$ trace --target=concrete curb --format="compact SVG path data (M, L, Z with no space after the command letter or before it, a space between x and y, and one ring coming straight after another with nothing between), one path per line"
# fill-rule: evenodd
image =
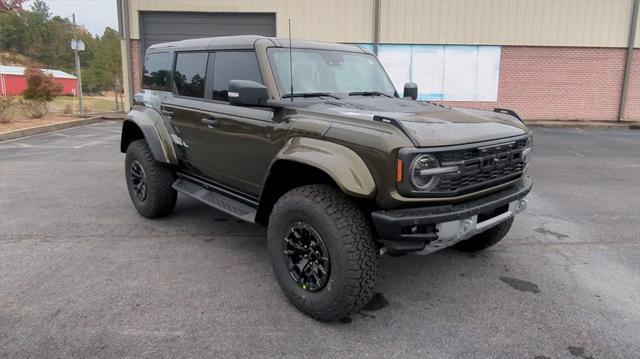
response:
M526 125L529 127L560 128L569 128L592 129L621 129L640 130L640 122L634 121L625 122L603 121L547 121L525 120Z
M109 118L102 115L98 116L76 120L72 120L58 123L39 126L37 126L0 133L0 142L19 138L29 136L65 129L80 126L87 125L100 122L104 120L118 120L114 118Z

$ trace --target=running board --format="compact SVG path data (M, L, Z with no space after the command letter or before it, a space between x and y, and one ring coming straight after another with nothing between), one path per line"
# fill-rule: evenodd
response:
M230 193L222 189L217 189L214 184L209 184L187 176L181 176L173 183L172 187L179 192L190 197L200 201L216 209L243 220L251 223L255 222L257 210L257 204L251 205L230 197Z

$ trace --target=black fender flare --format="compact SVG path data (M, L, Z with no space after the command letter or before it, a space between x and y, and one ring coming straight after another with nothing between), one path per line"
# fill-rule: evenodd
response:
M139 131L147 142L153 156L156 161L174 165L178 164L176 153L170 133L160 114L152 108L141 106L135 106L127 115L122 127L121 144L121 152L126 152L127 146L132 140L139 136L134 132Z

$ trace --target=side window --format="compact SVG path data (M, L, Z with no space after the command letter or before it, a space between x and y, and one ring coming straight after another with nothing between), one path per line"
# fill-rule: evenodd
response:
M169 81L170 65L170 58L169 53L152 53L146 55L144 65L143 84L143 88L153 90L167 90L167 86Z
M204 52L189 52L187 53L178 53L177 56L173 82L174 86L174 91L180 95L185 96L203 98L204 96L206 71L208 54Z
M213 100L228 101L228 83L232 80L250 80L258 83L262 83L262 81L255 52L217 52L215 56L213 82Z

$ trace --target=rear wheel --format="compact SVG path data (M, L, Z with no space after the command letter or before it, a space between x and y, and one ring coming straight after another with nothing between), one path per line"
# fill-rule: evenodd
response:
M359 309L370 301L373 295L378 272L378 251L372 238L370 226L365 213L340 191L330 185L310 185L293 189L281 197L275 205L269 220L268 235L268 245L274 273L283 291L291 303L304 313L318 320L327 321L338 320Z
M173 210L175 206L177 198L177 192L171 187L176 178L175 173L171 168L154 160L151 152L145 140L137 140L130 143L127 149L125 161L125 173L128 190L133 203L138 212L143 216L149 218L155 218L169 215Z
M461 251L472 252L483 250L492 246L502 240L511 228L514 218L512 217L491 228L468 239L460 242L454 245L455 248Z

